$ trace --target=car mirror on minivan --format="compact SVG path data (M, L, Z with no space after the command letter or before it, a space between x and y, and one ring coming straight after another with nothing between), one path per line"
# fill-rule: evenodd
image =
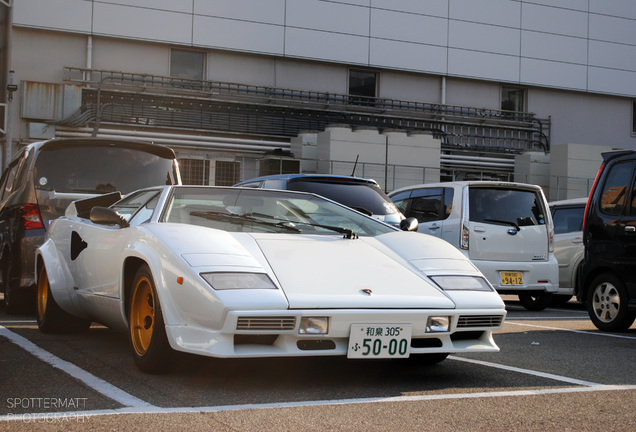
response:
M408 217L400 222L400 229L404 231L417 231L418 227L418 220L414 217Z
M129 225L125 218L120 215L116 210L106 207L96 206L91 209L90 214L90 220L94 223L102 225L118 225L122 228L128 227Z

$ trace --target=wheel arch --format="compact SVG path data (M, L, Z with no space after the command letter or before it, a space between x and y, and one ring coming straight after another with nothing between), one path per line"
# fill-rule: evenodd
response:
M135 256L131 256L125 259L123 269L123 300L124 314L128 323L130 319L130 305L134 281L135 276L138 270L141 266L146 265L150 268L150 266L145 259Z

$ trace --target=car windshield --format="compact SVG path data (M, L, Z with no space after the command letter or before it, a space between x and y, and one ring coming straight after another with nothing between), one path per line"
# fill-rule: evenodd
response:
M77 193L100 194L118 191L124 194L143 188L155 185L175 184L174 163L173 159L162 157L139 149L113 145L78 145L74 146L59 147L43 150L39 155L36 162L34 173L34 182L36 190L53 191L60 193Z
M474 188L470 188L469 211L471 221L504 225L520 226L543 225L546 223L546 218L539 194L530 190L491 188Z
M399 212L393 203L379 187L366 183L358 183L354 181L344 181L340 182L315 180L304 178L290 179L287 189L291 190L315 193L358 210L376 215L398 214Z
M273 190L205 187L176 187L165 208L162 219L165 222L182 223L203 226L233 232L266 232L327 235L340 234L350 238L357 236L373 236L396 230L394 228L353 211L346 207L313 195Z

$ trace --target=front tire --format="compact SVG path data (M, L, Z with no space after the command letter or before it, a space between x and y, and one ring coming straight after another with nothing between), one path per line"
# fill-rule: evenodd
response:
M51 292L48 277L45 266L42 266L39 273L37 288L36 317L38 328L44 333L79 333L87 330L91 326L91 321L77 317L66 312L55 302Z
M588 313L592 321L597 328L603 331L607 331L618 332L627 330L636 318L636 312L632 312L628 311L628 304L629 298L625 286L621 280L613 274L605 273L595 278L592 282L587 300L587 305Z
M518 295L520 303L523 305L526 310L531 311L541 311L547 308L551 303L553 294L548 292L537 292L533 293L526 293Z
M166 373L171 369L174 357L174 353L167 338L161 307L157 294L153 279L148 266L144 265L139 268L134 279L132 294L130 305L129 326L130 345L135 364L142 372L153 374Z

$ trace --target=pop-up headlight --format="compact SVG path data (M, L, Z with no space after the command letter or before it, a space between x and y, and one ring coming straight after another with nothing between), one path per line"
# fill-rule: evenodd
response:
M493 289L490 285L484 278L475 276L466 276L450 275L448 276L431 276L430 278L441 288L446 291L460 290L475 291L493 291Z
M213 273L201 273L201 276L216 290L249 289L276 289L276 287L267 274L261 273L226 272L225 272L218 272Z

